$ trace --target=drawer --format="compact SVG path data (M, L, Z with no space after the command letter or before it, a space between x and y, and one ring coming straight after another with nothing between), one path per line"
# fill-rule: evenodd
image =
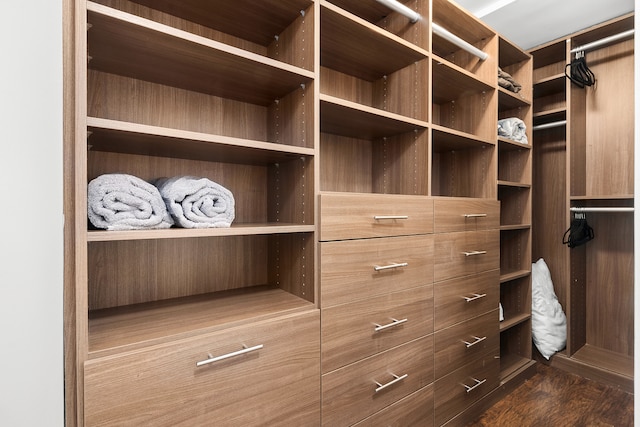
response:
M433 421L434 407L433 398L433 385L430 385L393 404L379 412L354 425L354 427L377 427L381 426L390 427L433 427Z
M321 304L322 308L389 293L395 291L412 288L433 282L433 236L429 235L386 238L328 242L320 242L320 284Z
M319 196L320 206L320 241L407 235L433 233L433 200L424 196L418 196L344 193L324 193Z
M331 371L347 364L420 337L433 331L433 285L424 286L332 307L322 310L321 320L322 342L322 372Z
M461 232L438 234L434 235L435 242L434 247L434 282L500 268L500 230L486 230L488 231Z
M491 199L462 199L434 199L434 232L438 233L460 231L473 231L491 229L498 229L500 226L500 201Z
M348 426L358 422L426 386L433 382L433 336L429 335L386 351L331 372L322 376L322 425L331 427Z
M500 270L493 270L475 275L434 283L434 329L438 330L466 320L495 309L499 306L500 292Z
M84 366L85 425L143 426L184 426L211 425L214 420L216 425L280 425L320 425L320 382L319 311L315 310L244 326L118 355L87 361ZM243 349L246 344L248 352L200 366L195 363L214 357L226 355Z
M499 353L500 342L499 337L499 320L498 309L480 316L441 330L435 333L434 340L435 377L439 378L467 364L479 359L488 354L494 355Z
M499 363L498 354L487 356L453 372L435 382L434 396L435 404L435 424L440 426L467 408L499 385Z

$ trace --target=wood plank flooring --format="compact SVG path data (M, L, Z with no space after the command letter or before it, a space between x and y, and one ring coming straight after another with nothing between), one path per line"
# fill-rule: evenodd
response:
M512 427L516 426L527 427L598 427L611 426L620 427L633 426L633 395L616 388L607 386L555 368L537 363L537 373L505 398L497 403L474 422L467 425L467 427Z

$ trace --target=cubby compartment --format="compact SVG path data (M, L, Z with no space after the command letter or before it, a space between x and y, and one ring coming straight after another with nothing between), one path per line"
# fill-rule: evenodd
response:
M307 118L313 116L313 73L281 62L266 58L132 15L97 4L89 3L88 49L90 57L87 77L89 92L88 104L89 116L260 141L266 141L313 148L313 121Z
M247 235L173 239L169 238L139 239L132 233L129 240L111 240L103 234L104 240L91 241L88 248L89 351L100 355L166 341L290 312L312 309L314 296L313 233L290 233L266 235ZM143 259L145 268L139 268Z
M363 137L350 134L344 135L321 132L320 155L322 159L320 173L321 177L320 190L325 191L417 195L428 195L428 174L424 167L418 167L428 163L428 130L418 130L384 136L377 134L370 135L370 131L365 128L361 130L354 128L357 133L362 133ZM368 135L371 139L363 139Z
M362 0L358 1L346 0L330 0L331 3L356 16L424 50L429 50L429 1L425 0L418 0L412 1L400 0L399 2L420 15L419 21L413 23L405 16L374 0ZM348 42L348 39L342 41ZM323 28L323 32L327 30Z
M226 2L215 7L205 0L190 0L175 2L168 0L98 0L95 2L171 27L169 32L176 33L183 31L211 40L213 45L224 44L223 50L232 50L236 48L308 70L313 71L314 61L313 24L313 0L266 0L248 5L241 2ZM243 70L233 70L239 73Z
M498 176L499 184L506 184L504 185L514 184L531 185L532 164L531 155L531 145L527 145L509 140L501 138L498 145L499 149L499 157L500 161L498 167Z
M500 238L501 236L500 249L500 264L501 276L507 276L515 272L531 271L531 233L530 226L523 226L501 227Z
M565 40L559 40L540 47L535 49L533 56L533 83L536 84L556 79L561 76L564 77L566 63L567 48ZM534 94L536 98L536 104L538 101L538 93L535 93L534 87Z
M370 108L425 122L428 120L428 85L429 67L427 52L330 4L323 4L321 11L321 25L323 29L320 42L321 56L320 91L322 95L357 104L363 108ZM376 54L371 56L370 49L376 49Z
M496 137L497 117L497 96L495 87L478 80L465 71L434 60L432 71L433 75L432 82L432 123L437 125L468 134L489 141L495 141Z
M522 367L530 364L532 351L531 330L531 322L530 317L524 316L507 317L505 310L505 321L501 322L500 347L500 378L503 382L510 376L517 373ZM509 327L504 329L505 325Z
M517 100L520 100L526 104L530 105L533 99L532 86L532 59L531 55L523 51L505 38L499 37L499 68L510 75L514 81L520 85L519 91L515 92L507 89L501 87L501 93L503 88L504 93L511 96Z
M498 197L501 203L501 227L520 226L531 226L531 194L530 186L513 186L501 185L498 190Z
M497 34L474 16L463 11L454 3L447 0L433 0L432 51L439 58L468 72L486 84L494 86L497 79L498 53L498 39ZM478 49L487 55L485 60L461 48L458 44L452 43L449 34ZM448 35L443 36L442 32Z
M496 198L495 176L496 164L496 145L475 139L465 134L439 127L432 130L432 175L431 192L433 196L465 197L480 198Z

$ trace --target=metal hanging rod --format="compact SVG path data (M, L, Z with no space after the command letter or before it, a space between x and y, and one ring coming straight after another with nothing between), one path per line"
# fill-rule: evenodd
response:
M440 26L432 22L432 28L434 33L454 44L466 51L476 56L481 60L485 60L488 58L488 54ZM406 17L413 23L414 23L421 19L421 15L417 12L396 0L375 0L379 3L382 4Z
M579 46L575 48L570 51L572 53L590 50L606 44L611 43L618 40L632 36L634 33L634 29L632 29L615 35L609 36L599 40Z
M634 207L571 207L570 210L572 212L634 212Z
M434 33L454 44L466 51L474 55L483 61L487 59L489 55L485 52L474 46L442 27L435 23L432 23L433 34Z
M553 128L558 127L565 126L567 122L566 120L563 120L559 121L553 122L537 125L532 128L534 131L537 130Z

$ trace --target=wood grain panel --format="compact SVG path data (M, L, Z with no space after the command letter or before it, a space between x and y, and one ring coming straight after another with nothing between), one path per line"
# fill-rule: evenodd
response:
M320 197L320 239L324 241L331 240L405 235L431 233L433 229L433 200L426 197L393 195L322 193ZM394 219L375 219L375 216L405 216L408 218Z
M85 364L85 424L90 425L131 425L184 426L205 425L214 420L222 425L240 424L254 426L267 424L277 426L318 424L320 416L319 338L317 333L319 326L319 315L317 311L217 333L108 358L92 360ZM250 347L260 344L265 347L254 352L224 360L197 368L196 362L243 349L243 345ZM278 398L265 399L265 395L274 395Z
M323 309L321 326L322 344L322 372L328 372L350 363L403 343L420 337L433 331L433 285L428 285L420 287L363 300ZM396 322L404 322L388 328L376 331L377 326L392 325Z
M481 358L486 355L494 355L499 353L500 343L500 337L498 325L498 314L496 309L486 314L438 331L434 335L435 378L439 378L465 365Z
M433 404L433 385L429 385L407 397L400 400L377 413L354 425L354 427L372 427L379 426L398 427L413 426L430 427L434 425L433 422L434 411Z
M434 283L435 330L439 330L463 321L473 318L489 311L495 310L498 305L500 296L499 281L499 270L493 270L485 273ZM468 302L463 297L473 297L477 295L487 295Z
M433 283L433 240L431 236L408 236L403 237L325 242L320 243L320 262L321 304L323 308L410 288ZM375 267L383 267L403 263L407 265L376 271Z
M482 397L497 386L499 381L499 361L496 354L487 356L453 372L451 374L440 379L435 382L435 425L441 425ZM479 383L477 382L487 380L472 391L467 392L465 385L471 387Z
M322 425L334 427L347 426L365 418L406 396L433 382L433 336L430 335L360 361L322 376ZM376 393L377 383L385 385L395 379L393 374L399 376L408 375L403 379Z
M435 234L434 278L436 282L452 278L470 275L499 268L500 258L500 230L486 230L484 231Z
M490 229L494 229L500 227L500 204L497 200L458 198L436 198L434 201L434 232L438 233L458 231L473 231Z

